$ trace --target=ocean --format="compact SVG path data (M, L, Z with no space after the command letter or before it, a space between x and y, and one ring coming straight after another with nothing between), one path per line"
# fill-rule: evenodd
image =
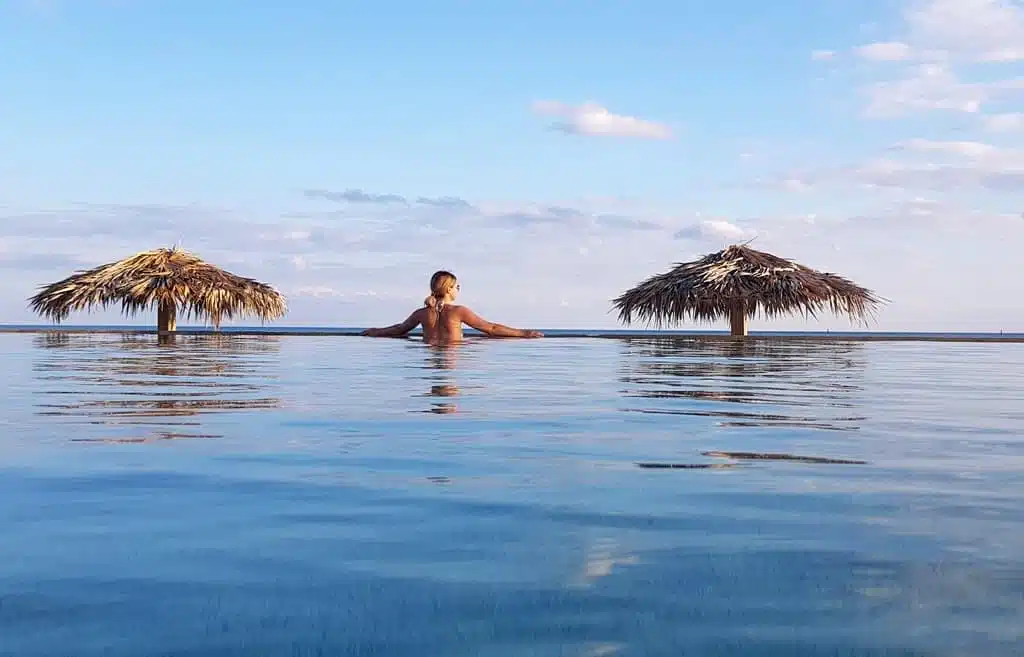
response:
M624 334L605 338L574 331L540 340L472 340L452 348L432 348L416 341L276 333L180 335L167 342L142 332L0 332L0 655L24 657L291 655L557 656L1019 657L1024 635L1024 342L959 336L956 341L771 335L745 340L682 334Z

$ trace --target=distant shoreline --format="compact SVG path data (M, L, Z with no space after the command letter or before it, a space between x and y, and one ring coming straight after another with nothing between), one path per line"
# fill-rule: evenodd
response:
M804 340L972 342L1024 343L1024 333L892 332L810 331L765 331L751 333L744 339L777 339L782 338ZM208 335L259 336L325 336L348 337L358 336L362 328L338 327L239 327L224 327L219 332L207 327L180 327L175 334L185 336ZM703 339L733 339L727 331L699 330L558 329L541 329L549 338L612 338L673 337ZM156 328L144 326L68 325L0 325L0 333L31 333L156 335ZM418 330L409 335L419 336ZM467 331L468 336L476 333Z

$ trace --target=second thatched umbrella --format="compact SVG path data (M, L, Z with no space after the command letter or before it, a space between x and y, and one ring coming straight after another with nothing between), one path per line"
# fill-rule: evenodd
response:
M721 251L707 255L696 261L680 264L670 271L647 279L614 300L621 321L629 325L635 318L660 326L688 318L709 322L729 316L732 336L747 335L747 319L760 313L767 317L794 314L813 316L825 309L864 322L881 301L873 292L835 274L819 272L789 260L742 245L732 245Z
M240 315L251 315L267 321L281 317L286 311L286 303L280 293L267 284L232 274L205 262L189 252L176 248L164 248L139 253L129 258L83 271L45 287L29 300L32 310L57 322L64 320L71 312L120 304L123 314L133 316L139 312L151 309L157 310L159 332L175 332L179 310L192 318L208 320L218 329L224 317L231 318Z

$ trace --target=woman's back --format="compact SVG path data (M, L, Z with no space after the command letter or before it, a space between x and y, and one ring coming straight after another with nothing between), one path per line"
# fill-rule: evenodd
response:
M462 326L461 307L448 304L438 306L428 306L421 310L422 315L421 324L423 328L423 339L429 343L445 343L461 341L463 337Z

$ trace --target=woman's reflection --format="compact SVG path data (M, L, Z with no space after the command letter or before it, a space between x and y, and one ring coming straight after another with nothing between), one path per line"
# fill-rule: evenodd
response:
M460 345L448 345L428 346L427 368L435 371L430 377L432 384L428 393L430 397L447 399L457 396L460 392L459 387L455 385L453 373L456 367L456 351ZM446 414L455 413L457 409L456 405L451 401L432 401L428 411L437 414Z

